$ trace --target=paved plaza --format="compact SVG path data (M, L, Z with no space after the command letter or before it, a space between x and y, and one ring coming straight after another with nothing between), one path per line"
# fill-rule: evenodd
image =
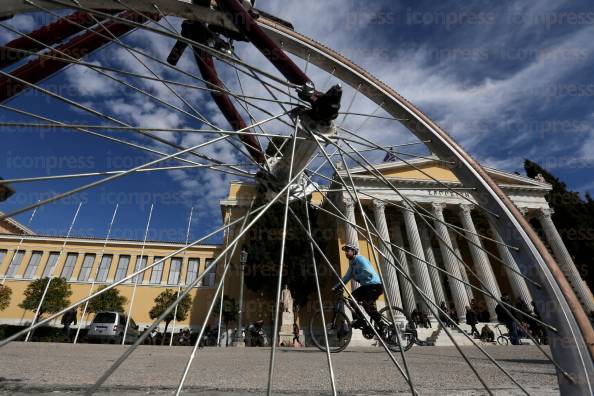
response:
M0 349L0 395L43 394L81 394L85 387L93 383L122 352L124 347L116 345L20 343L11 343ZM263 394L266 389L270 348L205 348L198 351L185 388L188 394L223 395L242 395ZM170 394L177 385L184 366L191 351L191 347L141 346L107 382L98 394ZM373 395L406 394L409 388L385 352L377 348L354 348L332 356L339 393L347 395ZM454 347L414 347L406 356L419 394L462 395L481 395L486 393ZM331 394L326 355L315 349L278 349L274 381L275 393L288 395ZM534 346L505 347L492 346L485 348L533 395L558 395L557 382L553 367ZM522 394L519 390L479 352L474 347L463 347L473 364L496 394Z

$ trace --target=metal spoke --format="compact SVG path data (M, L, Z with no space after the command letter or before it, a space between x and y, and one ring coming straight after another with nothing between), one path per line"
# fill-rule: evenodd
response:
M424 222L428 225L430 229L435 230L425 217L428 217L440 221L420 206L411 201L405 196L384 176L363 156L359 154L359 156L368 166L372 168L372 171L376 176L380 180L388 186L402 198L404 202L408 204L415 214L418 214ZM466 239L468 243L473 245L480 249L500 263L515 272L517 272L516 270L510 267L501 259L490 252L486 251L483 247L470 240L467 236L462 234L455 229L454 232L458 233ZM476 277L480 280L471 268L449 247L448 248L461 263ZM422 210L428 213L428 214L424 216L415 208L418 206ZM360 165L369 171L369 168L365 168L365 165L361 164L358 160L354 159ZM354 152L354 148L347 142L346 143ZM494 296L492 297L499 302L499 300ZM441 239L436 232L436 236L441 240ZM447 226L448 223L441 222ZM352 160L353 156L348 155ZM478 234L472 233L472 234L481 236Z
M287 135L266 133L250 132L245 132L230 130L195 129L191 128L150 128L130 126L91 125L87 124L61 124L59 125L51 123L37 123L9 122L0 122L0 127L38 128L43 129L81 129L123 131L132 131L136 132L141 130L143 131L195 133L200 134L217 134L221 133L231 135L235 135L239 136L246 135L251 135L267 137L289 138ZM298 137L298 140L303 140L306 138ZM253 123L257 122L254 118Z
M443 241L436 231L432 224L429 223L425 217L421 216L419 212L416 208L417 205L407 198L395 187L372 165L361 154L360 157L368 166L372 167L376 176L389 186L392 186L393 190L409 205L406 209L411 210L414 214L418 214L420 217L435 234L438 239L443 242ZM493 299L496 303L502 304L503 308L509 313L508 306L514 310L520 312L524 315L528 315L518 309L501 301L500 299L491 292L487 290L483 280L479 277L469 265L465 263L459 255L448 246L448 250L452 252L458 261L462 263L465 267L479 282L485 289L486 296ZM486 251L482 246L475 244L468 238L466 238L469 244L471 243L483 251ZM347 142L346 144L353 150L355 149ZM501 261L504 266L506 264ZM552 326L548 325L546 326L550 327Z
M363 216L366 231L372 246L373 259L377 264L379 275L382 282L382 287L389 309L389 311L393 326L399 342L400 344L400 338L398 332L397 325L392 307L392 300L388 291L385 287L383 272L381 268L380 262L377 256L375 246L372 240L368 222L364 212L363 207L356 191L354 191L354 198L350 191L348 192L357 203ZM408 383L413 394L416 392L410 374L406 357L402 348L400 348L401 358L402 356L404 369L408 378ZM340 175L334 164L331 162L331 158L327 156L327 154L320 142L316 139L319 149L324 155L329 164L333 169L335 173L341 180L344 187L346 184ZM346 170L349 177L349 181L354 189L354 182L346 164L344 157L339 148L339 152L341 155L341 160ZM381 335L377 337L381 340Z
M125 345L126 338L128 327L129 325L133 307L134 305L136 292L139 281L143 278L139 276L133 282L133 289L128 310L126 322L126 326L124 330L124 334L122 340L122 345ZM146 243L147 239L153 212L154 204L151 204L145 229L144 237L140 253L140 265L142 265ZM138 263L138 256L137 261L134 268L137 269ZM186 246L188 242L186 239Z
M24 238L21 238L9 262L4 275L1 282L0 281L0 285L4 285L8 275L8 272L11 267L16 255L17 255L21 247L24 240ZM28 229L30 227L35 216L37 211L37 207L32 213L28 220L27 225Z
M93 187L124 176L141 169L143 169L179 155L184 154L228 138L230 135L225 135L175 153L149 162L126 171L124 173L113 175L77 188L71 190L64 193L58 194L32 205L27 206L4 215L0 215L0 220L22 213L34 208L63 198L86 190ZM270 119L264 120L258 123L265 123L282 116L282 114ZM254 126L254 125L244 128L247 129Z
M174 310L172 327L170 340L169 345L171 348L173 341L174 336L177 317L178 305L176 305ZM188 220L185 243L186 245L189 243L189 239L192 220L194 207L191 208ZM177 293L176 298L178 298L181 291L181 286L182 282L181 277L181 266L178 277L178 282ZM184 250L182 257L182 264L187 252Z
M439 311L449 317L437 304L427 297L410 276L403 271L399 266L402 265L392 251L388 250L394 261L394 263L388 263L396 269L424 298L428 302L435 306ZM494 359L485 351L467 334L456 324L450 319L449 319L456 327L459 330L478 348L501 370L517 385L523 390L525 389L504 369L500 366L498 362ZM371 222L370 223L374 229L374 233L368 233L368 237L364 235L365 230L360 230L361 235L367 242L371 244L373 249L376 249L373 243L372 235L380 240L385 244L395 246L395 245L382 239L378 232ZM439 318L439 315L435 315L435 311L432 309L433 313L461 354L474 371L473 367L449 332ZM363 228L352 223L348 220L345 214L341 212L339 215L335 215L341 220L349 223L359 229ZM385 258L387 258L381 250L376 251ZM479 376L479 381L486 386L483 380ZM363 217L367 216L363 211ZM336 211L340 211L337 207ZM430 263L425 262L429 265Z
M168 154L151 148L142 146L137 144L119 139L106 135L78 127L77 131L121 144L155 154L162 156L167 156ZM0 108L12 111L16 113L24 115L41 120L54 123L58 126L65 125L59 121L37 115L23 110L0 104ZM240 176L244 175L250 177L250 173L236 167L230 167L233 171L215 168L210 168L220 172L228 173ZM181 162L192 164L198 166L203 166L205 165L194 161L176 156L172 158ZM216 164L222 164L222 162L212 159L205 155L195 153L200 157Z
M181 41L191 46L195 46L224 62L236 63L240 65L248 68L274 81L283 85L287 85L294 88L300 88L296 84L288 83L284 80L261 69L234 58L221 51L216 50L203 44L184 37L178 34L169 32L165 30L159 29L132 21L94 9L89 8L79 5L74 5L58 0L44 0L47 2L58 4L68 8L73 8L91 14L122 23L126 25L142 29ZM30 0L27 0L29 3L39 7Z
M120 204L116 204L114 210L111 220L109 223L107 233L100 253L97 257L97 269L93 277L89 290L88 297L91 296L98 276L101 264L108 242L110 238L113 225ZM84 322L90 300L87 300L84 305L81 317L73 343L76 344L82 327ZM92 272L92 266L91 269Z
M28 332L33 330L38 327L47 323L71 309L89 301L98 296L135 277L162 263L166 260L195 246L205 241L243 220L244 216L242 216L228 224L220 227L197 240L185 246L154 262L115 282L79 301L51 315L45 319L0 341L0 347L4 346L10 342L15 340ZM254 210L253 213L259 212L267 208L266 204Z
M88 395L93 394L109 377L146 338L150 332L154 329L173 308L171 305L160 317L156 319L153 323L141 336L134 344L130 346L96 382L87 392ZM268 203L253 211L252 214L259 212L247 226L234 239L231 244L241 239L244 235L291 186L301 175L304 171L301 171L288 182ZM178 304L189 292L205 275L209 271L216 266L217 262L231 249L231 246L226 246L205 270L202 274L198 277L181 293L179 298L173 304ZM194 245L201 242L205 237L177 251L149 266L142 270L142 272ZM224 227L220 229L227 229L232 225L245 218L245 216L243 216ZM5 345L6 341L0 341L0 346ZM111 285L112 287L123 281L119 281ZM18 333L7 339L13 339ZM217 233L221 230L216 230Z
M310 253L312 257L312 266L314 271L314 275L318 300L322 323L322 327L326 330L326 322L322 297L320 286L320 281L319 281L317 265L315 257L315 250L312 242L309 240L310 249ZM327 332L324 330L324 340L326 351L329 372L332 392L333 396L337 395L334 372ZM304 203L307 225L308 234L312 234L309 212L309 206L306 197ZM303 189L305 192L305 185Z
M54 180L98 176L118 174L126 172L122 170L120 171L116 171L94 172L77 174L63 175L45 176L24 178L12 179L6 179L0 180L0 185L5 184L12 184L29 182ZM193 165L175 166L151 168L142 169L133 173L140 173L158 171L193 169L207 168L211 169L226 166L251 166L251 164L232 164L210 165L205 164L203 165ZM241 177L246 177L251 176L242 174Z
M170 87L165 84L169 90L185 104L191 108L199 116L196 116L178 107L158 98L150 93L100 70L95 69L92 65L88 67L110 79L122 84L156 101L165 106L176 110L181 113L205 123L215 129L222 130L209 122L186 101L182 98ZM90 108L79 104L63 97L60 95L54 94L49 96L51 96L83 110L88 111L95 115L107 119L120 125L128 126L128 125L114 118L101 113ZM115 36L99 21L96 21L102 26L104 30L108 31L112 37L111 38L117 44L124 48L153 75L158 78L158 77L148 66L137 57L129 47L125 45ZM139 129L138 132L153 139L176 148L181 149L181 147L147 132ZM37 42L47 48L52 48L42 43L19 31L6 26L0 22L0 26L2 26L17 33L22 36ZM19 79L9 74L5 75L37 90L38 86ZM252 160L251 156L238 147L234 145L235 148L250 160ZM72 60L73 57L55 49L51 51L55 51ZM105 37L105 36L87 28L84 29L95 34ZM52 93L46 90L40 90L47 95ZM45 8L40 7L43 11ZM52 14L58 17L58 15ZM255 164L259 165L254 161Z
M222 88L211 88L158 77L154 77L146 75L102 65L91 63L76 59L72 59L67 61L72 64L86 67L131 77L152 81L165 83L171 85L199 91L223 93L229 95L242 102L249 103L248 100L262 101L266 102L284 104L294 104L293 102L256 96L246 95L231 92ZM37 57L43 59L65 61L63 57L52 56L47 53L43 53L10 47L11 51ZM207 83L196 76L188 73L193 79ZM137 50L137 52L144 56L149 55ZM15 31L24 36L26 34ZM132 51L135 49L127 47ZM264 109L256 107L260 110ZM37 41L33 39L31 41Z
M279 327L278 324L283 270L284 266L287 226L290 193L290 189L286 189L285 206L283 217L283 226L279 267L278 272L278 276L275 305L275 315L273 321L272 344L269 365L267 395L271 396L272 394L274 367L278 337L277 331ZM295 138L298 134L298 129L300 125L299 117L297 117L295 125L289 170L287 181L287 185L289 186L292 178L296 144L297 140Z
M328 267L337 279L355 306L360 312L364 312L363 308L360 305L354 298L342 280L341 275L337 273L329 259L320 247L299 218L290 207L289 210L294 218L308 238L322 257ZM410 383L410 379L397 361L392 353L387 346L385 342L377 332L374 327L364 315L363 318L368 326L373 330L375 335L395 366L409 385ZM418 394L415 390L413 394Z
M35 323L40 315L40 311L50 286L51 282L54 277L54 273L56 269L61 258L70 236L70 234L75 223L81 208L83 202L79 202L79 203L75 212L69 228L65 239L62 245L57 259L50 271L48 279L35 312L34 316L31 323L31 327L35 325ZM25 342L29 341L31 334L30 330L26 335Z
M435 182L447 188L447 186L442 182L410 162L402 158L395 154L394 154L399 160L412 167ZM477 206L487 213L491 214L495 217L498 217L498 215L487 209L475 202L466 197L458 192L452 190L453 193L462 198L466 201L473 204ZM381 147L376 145L367 139L360 136L343 128L340 129L345 132L379 148ZM442 162L446 162L448 161L439 160ZM449 163L456 164L451 162Z
M189 370L194 359L204 333L207 324L217 301L217 296L222 290L224 283L224 281L231 263L230 261L226 261L222 275L216 290L213 294L213 298L210 304L206 315L200 328L200 331L198 337L186 364L181 378L176 391L176 396L181 394L185 381L189 372ZM249 218L255 200L252 200L240 229L240 233L243 231ZM230 257L234 256L236 249L239 244L239 239L236 237L232 244L232 249L229 255ZM223 257L227 258L227 252ZM219 304L223 304L222 298Z
M375 115L375 112L370 114L353 112L350 112L350 108L345 112L339 112L339 115L345 115L345 119L347 115L367 117L381 119L396 121L409 121L409 119L403 119L384 116L381 116ZM343 125L344 123L344 118L342 123Z

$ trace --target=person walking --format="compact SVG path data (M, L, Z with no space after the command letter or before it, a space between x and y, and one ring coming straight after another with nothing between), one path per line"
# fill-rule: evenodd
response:
M69 343L71 339L70 336L70 327L72 323L77 324L77 309L76 307L69 310L64 313L61 319L61 323L64 327L63 328L63 334L68 340Z
M292 340L293 347L295 347L295 343L298 343L300 347L303 347L303 345L300 341L300 329L299 325L295 322L293 325L293 342Z
M466 322L471 328L471 336L473 335L480 338L480 334L476 326L478 323L477 313L470 306L466 306Z
M501 303L498 303L495 309L498 321L506 326L508 330L509 336L510 341L512 345L521 345L519 333L517 324L514 317L509 310L504 309L503 303L510 305L510 299L508 295L504 294L501 298Z

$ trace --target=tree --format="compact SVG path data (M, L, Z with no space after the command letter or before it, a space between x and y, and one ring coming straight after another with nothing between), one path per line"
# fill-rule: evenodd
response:
M122 312L124 311L124 307L127 301L126 297L121 295L118 289L114 288L105 292L94 298L89 302L87 310L90 312L96 313L102 311L109 311ZM108 286L105 286L98 290L102 290Z
M71 287L64 278L52 278L50 282L50 278L46 277L35 280L28 285L24 292L25 298L19 305L21 308L35 312L38 307L45 289L49 281L50 284L43 302L40 307L37 319L41 318L45 313L54 313L66 308L69 304L69 298L72 294Z
M225 326L225 334L228 335L228 329L230 323L238 320L239 311L239 307L234 298L224 295L223 300L222 315L221 319ZM219 298L216 305L213 308L214 312L218 315L221 310L220 302L220 298ZM228 346L228 336L225 337Z
M276 288L269 286L277 284L281 249L284 209L284 203L279 203L271 206L266 214L255 224L247 235L245 241L248 254L245 277L246 286L252 291L266 293L268 298L273 298ZM315 282L312 267L312 261L309 238L289 211L284 262L283 278L282 283L288 285L296 305L303 306L307 303L308 296L314 290ZM310 208L309 213L312 229L312 234L317 244L324 251L327 241L318 224L318 213ZM304 225L307 225L304 203L299 199L290 204L291 208ZM322 260L316 250L316 261L321 264ZM256 201L255 206L262 204Z
M4 285L0 285L0 311L2 311L6 309L10 304L11 299L12 291L9 287Z
M165 312L167 308L173 304L177 298L177 291L173 289L166 289L154 299L155 304L149 312L150 319L156 319ZM175 317L176 321L182 321L186 319L191 307L192 300L190 296L186 295L180 302L178 305ZM164 336L162 338L162 345L164 344L168 327L171 321L173 321L175 309L174 309L164 318L165 324Z
M547 194L546 198L550 206L554 209L553 220L568 250L573 258L579 271L592 290L594 286L594 277L591 264L594 253L594 202L588 193L583 200L578 192L570 191L566 184L536 163L526 159L524 165L527 176L533 178L540 173L546 181L552 185L552 191Z

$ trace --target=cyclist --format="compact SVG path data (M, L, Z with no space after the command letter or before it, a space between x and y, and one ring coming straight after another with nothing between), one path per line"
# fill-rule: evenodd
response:
M381 316L376 307L376 301L383 292L383 288L379 277L368 259L358 254L360 250L355 245L349 244L345 244L342 248L349 262L349 268L346 274L342 279L342 283L347 284L352 278L361 285L351 293L358 303L362 306L373 321L378 330L383 330L384 326L381 320ZM358 320L353 323L353 327L362 327L363 323ZM342 284L338 283L333 288L334 291L342 290Z

